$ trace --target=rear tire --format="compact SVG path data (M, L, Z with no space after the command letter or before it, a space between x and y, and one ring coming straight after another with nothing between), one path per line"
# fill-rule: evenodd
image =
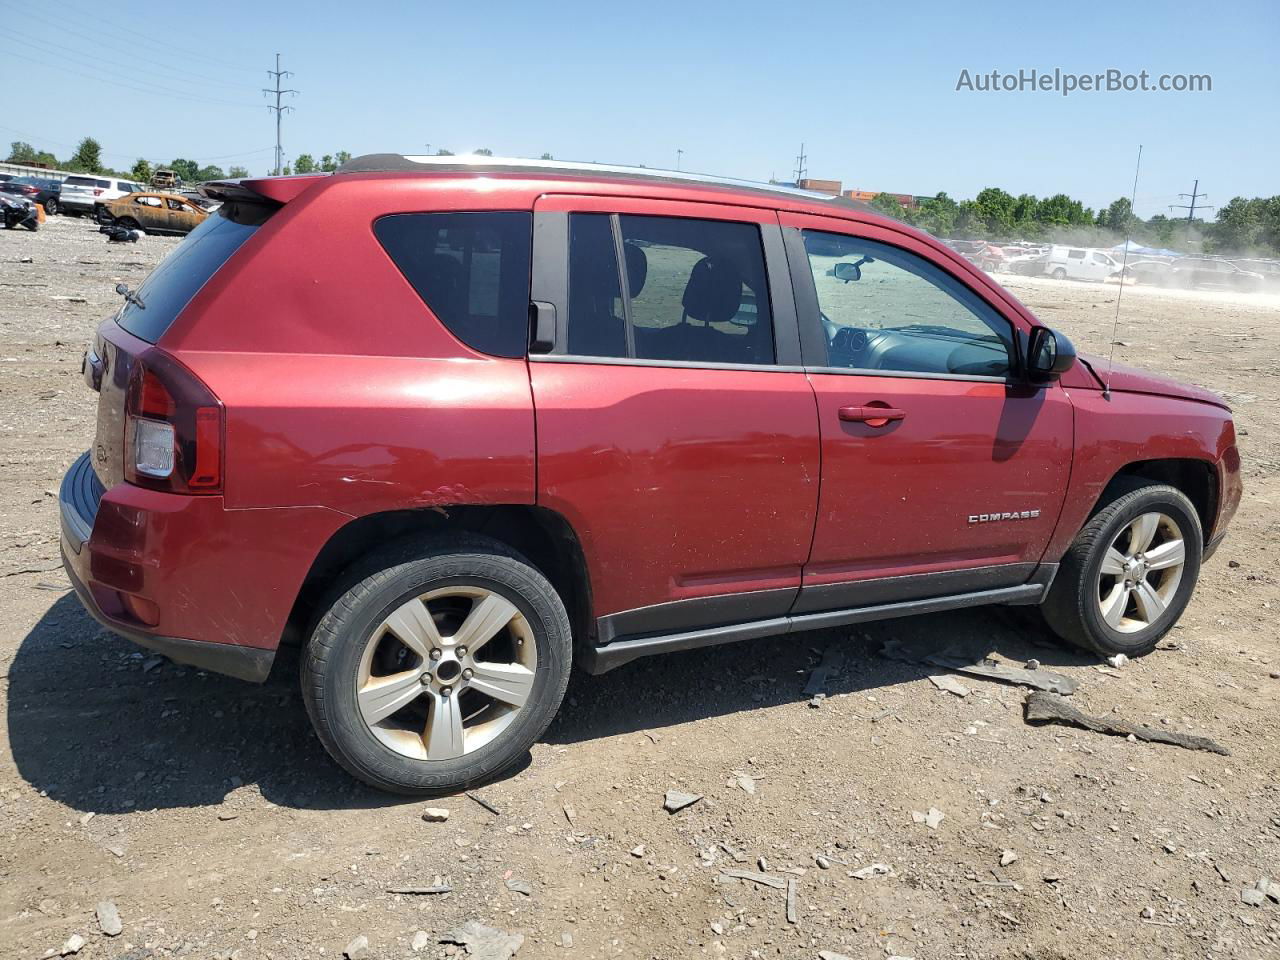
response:
M114 221L114 222L123 227L130 230L141 230L141 226L137 220L131 217L121 217Z
M59 210L59 204L57 200L53 198L49 198L44 205L46 215L51 216L56 215Z
M1056 268L1051 274L1054 279L1059 280L1064 280L1068 277L1064 268Z
M571 630L563 601L540 571L499 542L469 534L401 547L370 560L339 589L312 634L300 664L303 699L319 739L336 762L355 777L378 789L400 794L427 795L454 792L488 780L517 764L554 718L568 683L572 658Z
M1086 523L1065 555L1041 611L1050 628L1067 642L1105 657L1122 653L1132 658L1150 653L1183 614L1198 580L1204 544L1201 521L1193 504L1178 489L1135 478L1112 489L1115 496Z

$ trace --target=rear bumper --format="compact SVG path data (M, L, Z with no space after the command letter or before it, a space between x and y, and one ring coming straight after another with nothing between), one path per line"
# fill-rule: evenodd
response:
M329 536L341 526L346 516L320 508L227 510L218 496L184 496L143 489L126 483L104 490L95 475L87 452L70 467L60 487L61 549L66 572L88 612L110 630L178 662L256 682L266 679L288 617L313 559Z

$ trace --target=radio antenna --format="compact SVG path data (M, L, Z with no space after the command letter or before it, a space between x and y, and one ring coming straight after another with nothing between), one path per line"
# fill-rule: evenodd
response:
M1131 198L1130 213L1126 224L1119 289L1117 293L1115 317L1106 377L1104 381L1103 396L1109 401L1112 395L1110 387L1120 312L1121 302L1127 269L1127 262L1133 221L1135 217L1133 209L1136 202L1136 192L1138 183L1143 147L1139 145Z

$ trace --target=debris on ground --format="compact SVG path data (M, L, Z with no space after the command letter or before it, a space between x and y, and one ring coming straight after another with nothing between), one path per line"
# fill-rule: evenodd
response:
M992 659L989 644L953 644L940 650L927 646L919 641L909 643L896 639L885 641L880 651L882 656L898 661L936 666L968 675L1068 695L1074 693L1078 686L1075 680L1065 675L1042 669L1038 660L1029 660L1024 667L1018 667Z
M861 880L871 879L876 876L892 876L894 872L891 866L883 863L873 863L860 869L848 872L849 877Z
M702 795L689 793L673 789L666 792L663 807L669 813L673 814L698 802L703 799Z
M491 927L471 919L458 928L441 937L440 943L460 945L464 947L469 955L480 960L510 960L519 950L524 942L524 935L515 934Z
M1024 715L1026 722L1033 724L1051 723L1078 727L1100 733L1129 737L1150 742L1169 744L1192 750L1200 750L1227 756L1232 755L1229 749L1206 737L1156 729L1119 719L1091 717L1078 710L1056 695L1034 691L1027 696Z
M798 924L798 917L796 901L798 888L798 881L793 878L789 878L786 882L786 894L785 917L786 921L791 924Z
M63 944L58 953L63 957L77 953L85 946L86 942L85 938L79 934L72 934Z
M431 936L425 930L417 930L411 940L410 947L414 953L419 953L425 949L431 944Z
M1006 867L1019 859L1017 852L1007 849L1002 851L999 861L1001 867Z
M928 677L929 681L939 690L949 693L961 698L967 697L971 692L970 688L961 683L955 678L949 675L933 675Z
M825 685L838 675L843 666L844 660L844 650L833 641L823 652L820 662L811 672L803 692L805 696L814 697L825 694Z
M935 808L931 808L926 812L912 811L912 816L913 822L925 824L928 828L932 830L937 828L945 817L943 812Z
M528 897L532 897L533 891L532 886L526 881L512 877L505 880L505 885L509 891Z
M123 927L116 904L112 901L102 901L97 904L96 914L100 929L107 937L116 937L123 931Z
M640 859L644 857L646 852L646 847L643 843L634 847L629 851L631 856Z
M495 816L501 816L500 810L492 804L474 792L467 792L466 796Z
M393 894L416 896L428 896L446 894L452 892L453 888L450 884L442 882L439 876L434 884L426 886L398 886L386 888L386 892Z
M786 881L782 878L763 873L739 870L722 870L720 876L733 879L738 879L778 889L785 889Z
M344 950L343 955L347 960L362 960L369 955L369 942L368 937L362 934L357 936L350 941Z
M422 820L426 822L443 822L447 821L450 815L450 811L446 808L430 807L426 807L422 814Z
M750 795L756 794L756 782L754 778L745 774L738 774L736 777L736 783L743 791Z
M1118 669L1122 667L1130 662L1130 658L1121 652L1112 656L1106 658L1106 662L1112 667Z

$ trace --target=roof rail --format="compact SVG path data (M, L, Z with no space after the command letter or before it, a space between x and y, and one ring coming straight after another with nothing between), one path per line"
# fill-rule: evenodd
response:
M696 183L793 197L852 206L858 209L872 210L868 205L843 197L769 183L696 173L645 167L587 162L546 160L478 155L415 156L385 153L364 155L351 159L336 170L337 174L389 172L442 173L500 173L549 174L568 176L623 178L672 183Z

